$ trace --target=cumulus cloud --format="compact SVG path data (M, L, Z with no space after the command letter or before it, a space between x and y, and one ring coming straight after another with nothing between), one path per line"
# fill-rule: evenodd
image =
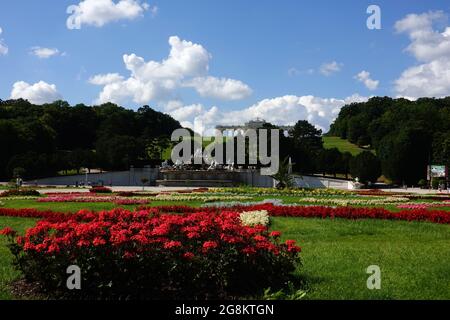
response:
M1 36L3 32L2 28L0 26L0 56L5 55L7 54L9 50L8 46L4 43L4 41L1 37Z
M407 34L411 42L406 51L413 55L419 63L405 70L395 82L395 90L399 96L412 98L425 97L440 97L450 95L450 27L447 27L440 31L435 29L435 25L439 22L444 23L447 19L447 15L440 11L434 11L421 14L412 14L408 15L403 19L396 22L395 26L396 32Z
M150 9L153 16L157 13L157 7L150 7L150 5L139 0L122 0L118 1L108 0L85 0L76 5L72 5L67 8L67 13L70 15L66 22L67 28L70 29L80 29L84 25L99 27L101 27L111 22L122 20L132 20L137 18L143 16L144 12Z
M168 39L171 49L168 57L162 61L147 61L143 58L133 54L122 56L126 68L130 73L130 77L125 79L116 74L98 75L91 78L91 83L104 86L96 102L100 103L111 102L120 103L131 100L137 103L147 103L151 101L160 101L171 100L179 88L192 87L203 96L231 100L241 99L251 94L251 89L239 80L219 78L208 76L211 55L203 46L173 36Z
M42 59L46 59L60 54L59 50L55 48L48 48L36 46L31 48L30 53L35 56Z
M367 89L372 90L372 91L377 89L380 81L371 79L370 74L370 72L364 70L355 76L355 77L358 81L364 84L367 88Z
M122 81L124 78L120 75L117 73L111 73L107 74L99 75L94 76L89 79L89 83L96 85L107 85L113 83Z
M38 82L34 84L30 84L23 81L18 82L14 83L10 99L25 99L32 103L37 104L41 104L50 103L62 99L61 95L57 91L56 85L47 83L43 81Z
M322 64L319 69L319 72L324 75L327 76L329 76L342 70L343 64L335 61L331 62Z
M196 89L199 94L204 97L210 97L225 100L240 100L245 98L251 95L252 91L250 87L244 83L238 80L222 78L217 78L209 76L207 77L198 77L186 82L184 86L188 87L192 87Z
M216 125L239 125L257 118L262 118L273 124L282 125L293 125L299 120L303 119L307 120L322 130L327 131L331 123L337 116L344 105L354 102L360 102L367 101L367 98L356 94L344 99L324 98L312 96L300 96L290 95L263 100L245 109L230 111L223 111L219 107L214 106L208 109L201 105L181 106L179 102L172 104L168 113L185 125L199 132L211 134Z

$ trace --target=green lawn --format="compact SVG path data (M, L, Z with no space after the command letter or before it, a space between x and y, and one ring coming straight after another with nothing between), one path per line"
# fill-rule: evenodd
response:
M358 147L357 145L353 144L346 140L342 139L339 137L324 136L323 138L324 144L324 148L327 149L337 148L339 151L344 152L350 152L353 156L357 155L362 152L366 150L363 149Z
M17 209L32 208L44 211L49 210L59 212L76 212L83 209L96 211L103 210L110 210L118 206L112 203L78 203L74 202L54 203L38 202L35 200L7 200L2 202L5 203L4 207Z
M9 283L13 280L19 277L20 275L14 268L12 264L12 256L7 246L7 242L6 237L0 236L0 300L12 299L13 298L8 287ZM26 218L6 217L0 217L0 229L7 227L11 227L19 232L24 233L25 229L32 227L36 223L37 219Z
M306 279L308 286L307 299L450 299L450 226L427 223L394 221L369 220L352 221L339 219L331 220L292 218L274 218L272 229L282 231L284 239L296 239L303 248L302 255L304 266L298 271ZM369 265L378 265L381 269L381 290L369 290L366 286L367 277L366 270Z
M96 203L68 202L54 203L38 202L35 200L6 200L4 206L6 208L22 209L27 208L32 208L44 211L45 210L49 210L57 212L76 212L83 209L88 210L96 211L105 210L109 210L120 207L128 209L133 210L140 205L135 205L119 206L112 203ZM174 201L170 202L164 201L151 201L147 206L159 206L168 205L177 206L188 205L193 207L197 207L201 206L204 202L194 201Z

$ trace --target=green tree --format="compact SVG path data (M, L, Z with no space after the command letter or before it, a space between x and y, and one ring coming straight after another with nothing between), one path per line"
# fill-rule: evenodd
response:
M318 154L323 148L322 132L307 121L302 120L297 122L293 129L290 132L291 145L289 146L290 152L295 164L295 170L301 174L314 173L316 167L316 159Z
M365 183L371 182L375 183L381 175L381 165L379 159L371 152L366 151L361 153L355 157L350 161L350 172L354 178L358 178L360 182Z

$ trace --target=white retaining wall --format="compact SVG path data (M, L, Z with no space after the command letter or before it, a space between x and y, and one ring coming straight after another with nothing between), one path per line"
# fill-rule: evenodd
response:
M145 178L149 179L149 185L155 185L156 181L159 177L159 169L153 168L135 168L128 171L97 173L87 174L87 181L91 184L102 184L108 186L142 186L141 178ZM300 176L294 175L294 179L296 187L314 188L352 189L354 185L350 181L312 176ZM266 188L275 187L276 181L270 177L260 175L259 170L246 170L239 172L239 181L243 184L258 187L262 187ZM86 175L81 175L54 177L31 181L27 181L28 184L64 186L73 186L77 183L85 183L86 179Z
M141 178L145 178L149 179L151 185L153 185L157 179L159 174L159 170L152 168L136 168L128 171L97 173L87 174L79 175L55 177L40 179L26 182L30 184L63 186L72 185L76 185L76 183L85 183L86 179L91 184L102 184L108 186L142 186Z

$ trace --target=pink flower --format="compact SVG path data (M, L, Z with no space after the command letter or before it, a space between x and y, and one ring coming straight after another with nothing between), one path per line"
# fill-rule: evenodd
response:
M2 230L0 230L0 235L11 236L16 236L17 234L17 232L11 228L9 227L7 227Z
M272 231L269 235L271 236L269 237L278 238L281 236L281 232L277 231Z
M285 244L289 247L291 246L295 246L296 245L296 241L294 240L286 240Z
M55 253L59 253L60 249L58 245L54 244L51 244L48 248L47 252L50 254Z
M178 241L169 241L164 244L164 248L167 249L178 248L182 246L182 243Z
M96 237L93 241L94 246L99 246L107 244L105 243L107 242L103 239L99 237Z
M255 240L259 242L263 242L267 240L264 236L258 235L257 234L254 238Z
M218 247L218 244L214 241L206 241L205 243L204 241L203 248L206 252L207 251L211 249L214 249Z
M190 260L194 258L196 256L191 252L187 252L183 254L183 257L188 260Z

